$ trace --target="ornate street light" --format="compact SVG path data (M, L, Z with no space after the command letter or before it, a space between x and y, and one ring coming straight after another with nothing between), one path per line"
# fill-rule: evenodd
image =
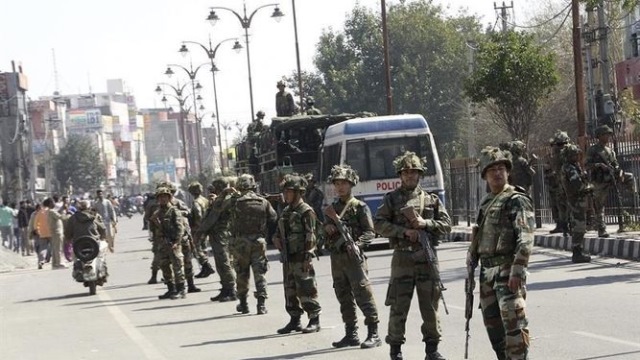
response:
M185 111L184 110L184 105L190 95L183 96L186 84L181 86L177 83L177 87L167 83L159 83L154 91L159 95L163 94L161 101L166 105L168 101L167 95L168 96L174 99L178 102L180 108L179 121L180 134L183 154L185 162L185 173L186 177L189 177L189 159L186 138L186 122L184 118ZM174 94L168 93L164 93L162 86L166 86L173 90Z

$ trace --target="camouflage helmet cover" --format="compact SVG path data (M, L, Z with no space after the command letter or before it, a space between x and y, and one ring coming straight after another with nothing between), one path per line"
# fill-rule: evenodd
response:
M259 110L256 114L257 117L263 117L265 116L265 112L261 110Z
M177 190L177 189L173 183L166 181L160 181L156 186L156 190L160 188L165 188L169 190L173 195Z
M215 190L213 191L221 191L229 186L229 180L225 177L221 177L217 178L212 181L210 186Z
M398 156L393 162L395 169L397 174L399 174L404 170L412 170L412 169L420 171L422 173L424 173L426 169L422 164L427 162L422 160L413 152L407 151L402 155Z
M359 181L359 177L356 171L350 167L350 165L345 164L343 165L335 165L332 167L330 175L328 177L328 182L332 183L337 180L345 180L352 184L353 186L357 185Z
M481 152L481 153L478 165L481 170L481 177L484 179L486 171L488 168L499 163L503 163L507 168L508 172L512 169L511 154L507 151L501 150L497 147L487 146Z
M569 144L563 148L561 152L561 156L566 160L573 158L575 156L579 155L581 152L581 150L577 145L573 144Z
M314 96L307 96L306 99L306 103L309 104L314 104L315 102L314 98L312 97Z
M288 174L284 176L283 180L281 183L281 187L283 191L289 189L302 192L306 191L308 184L307 180L302 176L301 176L296 173L291 173L293 174Z
M199 182L195 181L195 182L190 183L188 187L188 191L191 193L198 192L198 190L201 194L203 192L203 188L201 184Z
M509 149L512 154L514 155L518 154L519 155L524 154L526 150L526 144L522 141L518 140L514 140L509 143L510 145Z
M155 194L156 198L162 195L169 195L170 197L173 195L173 191L170 189L166 187L157 187L156 190Z
M598 137L602 135L611 134L613 134L613 130L608 126L606 125L602 125L595 129L595 133L596 137Z
M282 80L281 80L277 82L277 87L286 87L286 85L284 81Z
M253 175L249 174L243 174L238 177L237 186L238 190L248 190L255 189L256 187L256 183L254 178Z
M554 135L554 136L551 141L552 144L559 145L566 144L570 142L570 138L567 133L567 132L559 130L557 130Z

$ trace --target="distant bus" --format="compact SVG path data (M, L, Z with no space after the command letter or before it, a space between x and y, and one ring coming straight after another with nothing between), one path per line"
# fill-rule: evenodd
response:
M426 174L421 180L421 188L438 195L443 204L445 203L445 194L442 170L434 139L427 122L423 116L418 114L407 114L403 115L382 116L352 119L327 127L321 151L320 178L325 181L333 165L340 164L348 164L358 172L361 181L353 190L354 196L367 203L374 215L385 194L399 187L401 183L393 165L393 159L407 151L413 151L421 158L426 158ZM333 186L324 182L325 203L330 204L335 197Z

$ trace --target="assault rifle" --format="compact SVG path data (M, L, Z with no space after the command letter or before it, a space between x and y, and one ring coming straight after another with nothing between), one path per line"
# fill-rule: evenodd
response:
M415 256L426 259L428 266L430 267L433 274L438 283L440 291L440 299L442 300L446 315L449 315L448 309L443 294L446 289L443 284L440 275L439 269L437 264L438 260L434 250L431 244L430 235L425 230L417 229L419 233L419 239L422 249L414 254ZM417 219L417 215L413 207L408 206L401 209L402 214L411 222Z
M284 220L285 219L282 218L278 219L278 229L280 233L280 239L282 248L280 254L280 262L285 266L289 265L288 264L288 250L286 237Z
M605 166L610 175L612 179L615 193L615 197L618 219L618 223L619 227L618 232L624 232L624 224L622 210L622 202L620 190L618 184L618 178L624 176L624 173L619 169L616 175L616 170L609 162L601 152L597 152L598 156L600 157L603 162L599 163Z
M477 266L477 259L471 258L467 268L467 279L465 279L465 291L466 295L465 310L465 317L466 321L465 326L466 337L465 342L465 352L464 359L468 359L468 351L470 335L470 321L472 317L473 311L474 296L475 282L475 269ZM472 233L472 244L473 244L478 232L479 227L474 226Z
M340 218L331 204L324 209L324 213L327 217L333 221L346 245L350 247L352 251L347 252L351 258L356 260L360 264L364 262L364 258L359 247L354 240L349 230L344 223Z

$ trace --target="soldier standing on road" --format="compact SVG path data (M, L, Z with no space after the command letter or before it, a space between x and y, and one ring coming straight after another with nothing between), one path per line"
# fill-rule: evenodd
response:
M257 315L267 314L265 303L267 296L267 286L266 273L268 269L268 261L266 255L266 246L267 224L277 222L277 214L268 201L255 193L256 185L254 177L249 174L242 174L238 179L237 189L241 192L234 200L234 207L232 220L233 234L234 239L231 243L230 248L233 255L236 274L237 296L239 300L236 310L243 314L249 313L247 298L249 288L250 270L252 270L256 289L254 295L257 300Z
M595 134L599 141L588 148L586 156L586 168L589 170L594 188L593 195L594 202L595 222L599 237L605 238L609 236L606 230L606 225L604 219L604 211L610 188L613 186L615 181L620 181L621 170L618 163L615 152L609 146L610 137L613 133L612 129L606 125L602 125L595 130Z
M535 175L535 171L526 157L526 147L525 143L519 140L510 142L510 150L512 157L513 168L511 172L511 179L510 184L524 188L528 194L530 193L530 189L533 184L533 176Z
M303 199L307 184L306 180L298 174L287 174L284 179L282 185L283 196L287 205L284 209L278 222L278 228L273 240L275 246L280 250L283 263L283 283L285 292L286 310L290 316L290 322L284 327L276 331L280 334L285 334L295 331L306 333L319 332L320 328L319 316L322 308L317 300L318 296L317 285L312 260L316 243L316 216L311 206L305 203ZM306 312L309 318L309 324L303 329L300 320L302 312Z
M167 286L167 292L159 297L159 299L176 299L179 297L186 297L182 242L184 231L184 223L181 212L172 204L173 194L171 190L165 187L161 187L156 190L156 198L158 206L149 219L149 224L157 250L156 253L158 265L162 271L165 282Z
M231 263L232 262L229 250L229 243L231 238L230 225L234 199L237 191L233 188L231 178L223 177L215 179L212 183L213 191L216 195L215 200L210 204L209 208L198 229L196 236L203 236L208 235L214 258L216 269L219 275L222 288L219 294L209 299L212 301L226 302L236 300L236 276Z
M285 90L286 86L285 82L281 80L277 82L277 87L279 90L276 94L276 111L278 117L286 117L293 116L296 112L296 108L295 103L293 97L291 93Z
M436 195L427 193L418 184L426 169L419 157L414 152L407 152L395 159L393 164L401 182L401 187L386 194L374 218L375 231L379 234L389 238L390 247L394 249L391 265L391 275L385 305L390 306L388 334L385 340L390 346L390 359L402 359L401 347L405 340L406 323L414 290L416 288L423 323L421 328L427 360L441 360L445 358L437 351L441 335L440 324L437 311L440 297L440 289L435 275L424 259L415 260L414 253L420 249L418 229L426 231L430 234L433 248L438 245L437 238L451 231L451 220L444 206ZM410 223L400 210L407 206L413 207L419 216L416 223Z
M147 283L148 284L157 284L157 276L159 269L156 253L157 253L157 249L156 242L153 241L153 235L149 227L149 220L152 214L154 213L158 206L157 201L155 197L155 193L147 193L147 201L145 201L143 219L144 224L142 228L148 230L149 234L149 240L152 244L152 249L153 256L151 266L151 276Z
M189 185L188 191L194 197L189 219L189 223L193 237L193 241L194 247L192 251L201 267L200 272L193 277L198 278L205 278L212 274L216 273L215 272L210 263L205 252L206 248L206 235L202 236L196 237L196 233L205 213L209 206L209 200L203 196L202 197L203 187L199 182L194 182Z
M591 261L590 256L583 254L583 250L584 236L586 232L586 223L587 197L593 190L592 186L588 183L587 175L581 167L579 161L580 150L576 145L570 144L563 149L562 154L565 160L563 167L563 180L566 191L570 213L571 223L572 251L573 251L572 260L573 263L586 263Z
M562 232L566 236L568 232L569 221L568 216L569 210L567 204L567 198L562 179L562 172L563 160L561 156L561 152L564 147L571 142L567 133L559 130L554 135L552 142L552 152L550 158L550 162L553 179L553 186L549 186L549 194L551 198L554 198L557 209L557 213L556 228L551 230L550 233L558 233Z
M480 209L477 219L478 229L472 241L467 257L467 266L473 268L480 262L481 266L480 277L480 304L489 339L498 359L520 360L528 358L529 340L528 322L525 312L526 289L525 284L528 264L533 244L533 232L535 224L532 201L522 188L512 186L508 184L508 177L512 164L508 154L494 147L487 147L482 151L479 164L482 178L486 180L491 190L481 202Z
M352 238L354 243L348 243L338 230L333 220L326 218L324 228L328 238L327 245L331 252L331 269L335 294L340 304L340 309L345 327L345 335L341 340L332 343L332 347L360 346L364 348L371 348L381 346L381 341L378 335L378 314L377 307L368 275L368 267L366 258L361 249L369 245L375 236L370 208L363 202L355 198L352 194L352 187L358 184L359 178L356 172L348 165L336 165L332 169L328 179L333 185L338 198L330 205L339 216L340 221L344 223ZM357 324L356 303L364 314L368 332L366 340L361 344L357 332ZM361 253L362 262L354 255L356 250ZM358 249L352 247L357 245Z

